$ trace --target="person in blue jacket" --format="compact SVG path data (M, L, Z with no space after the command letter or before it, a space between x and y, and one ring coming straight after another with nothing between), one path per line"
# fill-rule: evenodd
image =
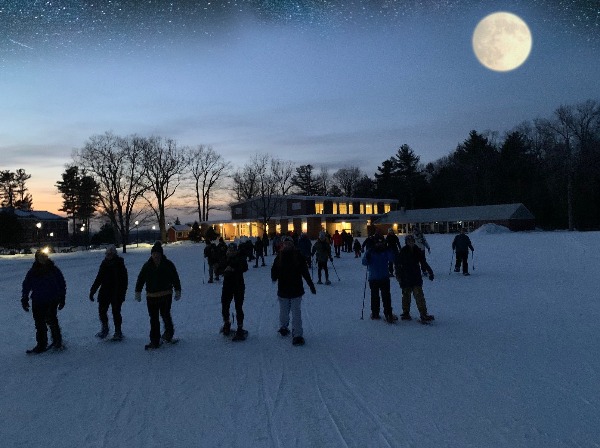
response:
M61 310L65 307L66 284L63 274L43 249L38 249L35 254L35 259L22 284L21 304L24 311L29 312L29 299L31 294L31 307L36 330L36 346L26 352L33 354L41 353L51 348L60 350L63 346L62 336L57 316L57 310ZM48 347L48 338L47 331L49 327L52 339L52 343Z
M389 271L389 263L394 261L394 253L391 249L387 247L385 240L380 233L376 233L372 238L373 244L366 251L362 259L362 264L368 268L368 278L371 295L371 319L376 320L381 319L380 312L380 294L384 313L385 320L389 323L394 323L398 318L392 311Z

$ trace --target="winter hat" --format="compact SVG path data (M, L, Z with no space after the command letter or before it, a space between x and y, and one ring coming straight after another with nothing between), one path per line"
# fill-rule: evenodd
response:
M151 254L155 252L157 252L163 255L163 250L162 245L160 241L156 241L151 250Z
M116 247L115 246L111 244L112 245L107 246L105 251L105 255L116 255L117 253Z
M408 243L410 241L415 242L415 237L413 235L409 234L405 236L405 243Z

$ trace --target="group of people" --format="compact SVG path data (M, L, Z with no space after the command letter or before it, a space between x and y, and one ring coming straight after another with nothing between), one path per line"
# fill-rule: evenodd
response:
M420 231L406 235L403 247L391 228L386 238L379 231L367 238L362 246L356 239L353 248L355 255L363 253L362 264L367 267L371 304L371 319L380 320L380 301L383 306L383 317L389 324L398 320L392 309L389 278L395 276L402 290L402 320L411 320L411 300L414 295L421 322L427 323L435 319L428 312L423 290L423 276L434 279L433 270L426 261L425 248L430 252L430 248ZM313 246L305 233L296 242L289 236L283 236L271 269L271 280L277 283L277 294L279 302L279 334L286 336L291 333L293 345L304 345L301 304L304 293L303 279L313 295L317 293L309 270L315 257L317 264L317 284L322 284L323 273L326 284L330 284L327 261L333 262L330 243L326 233L322 231ZM37 250L33 264L27 273L22 285L22 307L27 312L32 311L36 332L36 345L27 353L42 353L50 348L61 349L63 345L57 312L65 306L66 284L63 274L44 250ZM135 300L140 303L145 286L147 307L150 320L150 341L144 348L154 349L165 343L176 342L171 310L172 301L181 299L181 283L175 264L165 256L161 242L156 242L152 247L150 257L142 266L135 285ZM226 244L221 238L218 244L207 243L204 254L209 261L210 283L222 276L221 309L223 324L221 331L226 336L233 334L233 341L243 341L248 334L244 327L244 312L243 308L245 289L244 274L248 269L248 253L235 243ZM112 339L117 341L123 339L121 309L128 287L128 274L123 258L118 255L115 247L111 245L107 248L88 297L92 303L97 292L98 310L101 327L96 336L103 339L109 335L108 308L112 309L114 328ZM453 239L452 248L456 253L455 271L459 272L461 264L464 274L468 276L468 250L475 251L464 229ZM233 301L238 327L233 332L229 312ZM260 245L259 250L264 262L264 245ZM48 345L48 328L53 341ZM165 331L161 334L161 317ZM257 252L255 268L259 259ZM290 313L292 329L290 333Z

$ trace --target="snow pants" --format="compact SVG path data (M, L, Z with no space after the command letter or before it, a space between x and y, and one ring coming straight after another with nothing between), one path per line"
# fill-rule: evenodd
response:
M158 297L147 297L147 306L150 319L150 342L154 344L159 344L161 339L160 326L160 317L162 317L165 331L165 339L171 339L174 334L174 328L171 315L172 295L171 294Z
M234 301L237 323L238 328L243 328L244 317L243 306L245 291L245 287L243 286L232 287L227 285L223 285L221 300L222 310L222 317L224 322L230 322L229 313L231 302Z
M459 273L461 264L462 264L462 272L464 273L468 273L468 250L466 251L456 251L456 258L455 271Z
M403 314L409 314L411 305L411 295L414 295L416 304L420 315L427 315L427 310L426 303L423 291L421 286L402 288L402 308Z
M48 337L47 332L49 327L53 343L58 345L62 344L61 330L58 322L57 315L58 302L54 302L38 304L34 302L32 304L32 313L35 325L36 333L36 341L38 346L43 347L47 347L48 343Z
M108 327L108 308L111 307L115 331L121 331L122 319L121 310L123 301L119 298L98 298L98 306L99 318L103 327Z
M380 314L380 293L381 295L381 301L383 305L384 315L388 315L392 314L391 296L390 287L390 280L389 277L381 280L369 280L369 285L371 293L371 311L373 316L376 316Z
M280 327L288 328L290 321L290 310L292 317L292 337L299 337L303 336L302 318L301 311L301 305L302 297L298 297L296 298L278 298L280 307L280 313L279 317L280 323Z

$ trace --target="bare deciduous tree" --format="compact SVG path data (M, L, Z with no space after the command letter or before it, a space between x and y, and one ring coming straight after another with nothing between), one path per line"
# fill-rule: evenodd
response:
M149 187L145 182L145 170L143 156L147 143L145 139L135 136L124 138L108 133L92 136L82 149L75 152L74 157L75 163L85 169L99 185L99 196L103 211L120 237L124 253L129 242L130 227L137 215L135 205Z
M187 159L185 151L179 148L174 140L156 136L148 139L143 152L145 171L145 183L148 187L147 193L151 192L153 197L149 198L146 194L144 197L152 210L158 222L160 231L161 241L166 242L166 224L165 205L168 199L174 195L181 182L181 178L187 166Z
M342 168L335 172L332 176L344 196L349 197L353 197L354 193L359 182L362 176L360 169L357 167L349 167L345 168Z
M198 216L199 222L204 222L208 220L209 213L212 208L210 204L215 194L215 190L223 179L227 177L231 164L223 159L221 155L215 152L211 146L200 145L195 148L187 150L187 156L189 168L194 180L194 189L197 205Z

